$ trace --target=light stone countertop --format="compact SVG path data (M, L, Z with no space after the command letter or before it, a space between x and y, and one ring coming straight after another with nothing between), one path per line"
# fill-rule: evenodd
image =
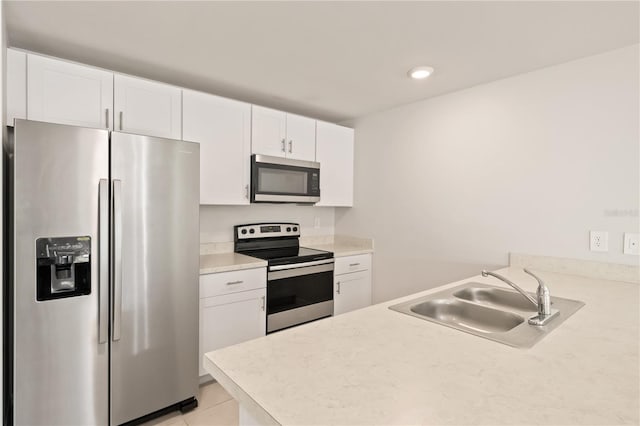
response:
M374 253L373 239L359 238L341 235L336 235L329 238L315 237L305 237L301 238L300 245L309 248L328 251L334 253L334 257L342 257L370 253Z
M300 425L428 424L432 425L491 424L638 424L640 407L639 368L639 284L541 272L553 295L585 301L585 306L530 349L518 349L390 310L387 306L470 281L505 287L499 280L477 276L409 296L287 330L205 354L205 369L256 419L265 424ZM499 271L529 291L535 291L537 283L519 268L506 268Z
M267 262L264 260L236 253L232 252L228 252L226 253L222 253L206 254L200 255L200 275L214 273L239 270L263 267L267 267Z
M201 244L200 251L200 275L206 274L263 267L267 267L267 261L233 252L233 242L220 242L218 243L207 243ZM301 246L333 252L335 257L347 256L368 253L373 253L373 241L368 239L336 235L324 236L301 237Z

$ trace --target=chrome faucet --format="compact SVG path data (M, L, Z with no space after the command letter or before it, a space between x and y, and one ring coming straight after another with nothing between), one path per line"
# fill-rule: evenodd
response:
M508 284L520 293L535 306L536 306L538 314L528 319L529 324L539 326L545 325L554 317L558 314L557 310L551 308L551 298L549 289L540 278L525 268L524 272L530 275L536 279L538 283L537 293L536 291L537 299L535 299L513 282L504 276L484 270L482 272L482 277L492 276Z

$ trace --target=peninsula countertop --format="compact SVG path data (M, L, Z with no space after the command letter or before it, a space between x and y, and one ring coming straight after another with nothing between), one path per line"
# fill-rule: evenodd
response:
M286 425L419 424L447 425L476 424L637 424L639 420L639 284L608 281L540 271L553 296L577 299L587 304L531 349L518 349L390 310L387 306L470 281L505 287L499 280L477 276L402 298L287 330L206 354L204 367L240 404L252 417L262 422ZM506 268L498 271L533 292L537 283L519 268Z

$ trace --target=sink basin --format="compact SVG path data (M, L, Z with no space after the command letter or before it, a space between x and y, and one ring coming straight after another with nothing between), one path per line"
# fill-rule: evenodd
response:
M512 329L524 321L523 317L515 314L457 300L447 299L436 299L420 303L410 307L411 311L419 315L430 317L440 322L462 327L482 333L506 332Z
M421 319L511 346L522 348L532 347L582 307L584 303L580 301L551 296L551 303L558 314L544 326L529 325L527 319L537 313L537 308L519 293L503 288L476 282L468 282L461 285L391 306L389 309Z
M500 308L515 309L520 311L536 313L538 307L534 305L519 293L515 291L499 288L473 287L467 287L452 294L457 298L473 302L494 306ZM535 294L529 294L535 299Z

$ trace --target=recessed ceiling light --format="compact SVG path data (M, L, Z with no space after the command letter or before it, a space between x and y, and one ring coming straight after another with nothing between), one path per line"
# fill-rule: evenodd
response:
M424 79L431 75L433 73L434 69L431 67L423 66L419 66L421 67L415 67L410 70L409 70L408 74L411 78L416 79Z

